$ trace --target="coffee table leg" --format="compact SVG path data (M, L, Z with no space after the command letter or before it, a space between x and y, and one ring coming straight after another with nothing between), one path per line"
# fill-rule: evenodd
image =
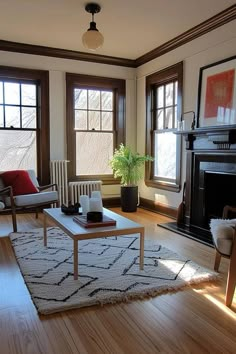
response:
M46 220L46 214L44 214L44 245L46 248L47 244L47 226L46 223L47 225Z
M140 232L140 270L143 270L144 264L144 230Z
M74 280L77 280L78 278L78 240L74 240Z

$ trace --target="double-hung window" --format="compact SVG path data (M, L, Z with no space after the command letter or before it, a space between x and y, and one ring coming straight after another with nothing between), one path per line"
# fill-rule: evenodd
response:
M104 183L112 183L113 179L113 173L111 168L108 163L113 154L114 150L120 143L124 141L124 96L125 84L124 80L93 77L82 75L67 74L67 135L68 157L71 163L69 168L70 180L102 179Z
M48 72L14 68L4 67L0 67L0 170L29 169L34 169L41 183L47 183L49 176L49 117L48 110Z
M147 77L146 81L147 103L147 125L146 148L147 153L154 156L155 160L146 171L146 183L148 186L175 191L179 191L180 187L180 171L181 137L175 134L177 127L177 122L180 120L182 111L182 89L183 65L182 62L168 68Z

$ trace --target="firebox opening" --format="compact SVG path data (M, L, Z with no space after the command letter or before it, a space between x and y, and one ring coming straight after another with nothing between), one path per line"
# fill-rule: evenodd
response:
M205 219L208 224L211 218L222 218L223 209L225 205L236 206L236 174L230 173L210 171L205 171L205 175L204 177L205 181L204 185L205 195ZM236 215L232 215L232 217L236 217Z

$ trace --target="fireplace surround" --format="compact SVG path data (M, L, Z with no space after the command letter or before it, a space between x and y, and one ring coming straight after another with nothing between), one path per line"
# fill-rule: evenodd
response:
M232 126L224 127L208 128L199 128L189 131L177 132L177 134L182 134L186 142L186 182L185 205L185 214L182 229L192 234L197 240L212 244L212 238L209 229L209 222L211 218L221 218L224 205L232 205L236 206L236 127Z

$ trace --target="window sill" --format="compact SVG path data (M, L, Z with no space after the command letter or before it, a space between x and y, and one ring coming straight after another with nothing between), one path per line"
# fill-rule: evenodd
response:
M180 185L176 184L169 183L165 182L158 182L154 180L145 180L145 182L146 186L155 188L160 189L167 190L172 192L176 192L176 193L180 192L181 189Z
M93 181L97 180L102 181L102 185L113 185L120 184L120 179L116 179L112 176L96 176L92 175L94 176L74 176L69 179L69 182L74 182Z

